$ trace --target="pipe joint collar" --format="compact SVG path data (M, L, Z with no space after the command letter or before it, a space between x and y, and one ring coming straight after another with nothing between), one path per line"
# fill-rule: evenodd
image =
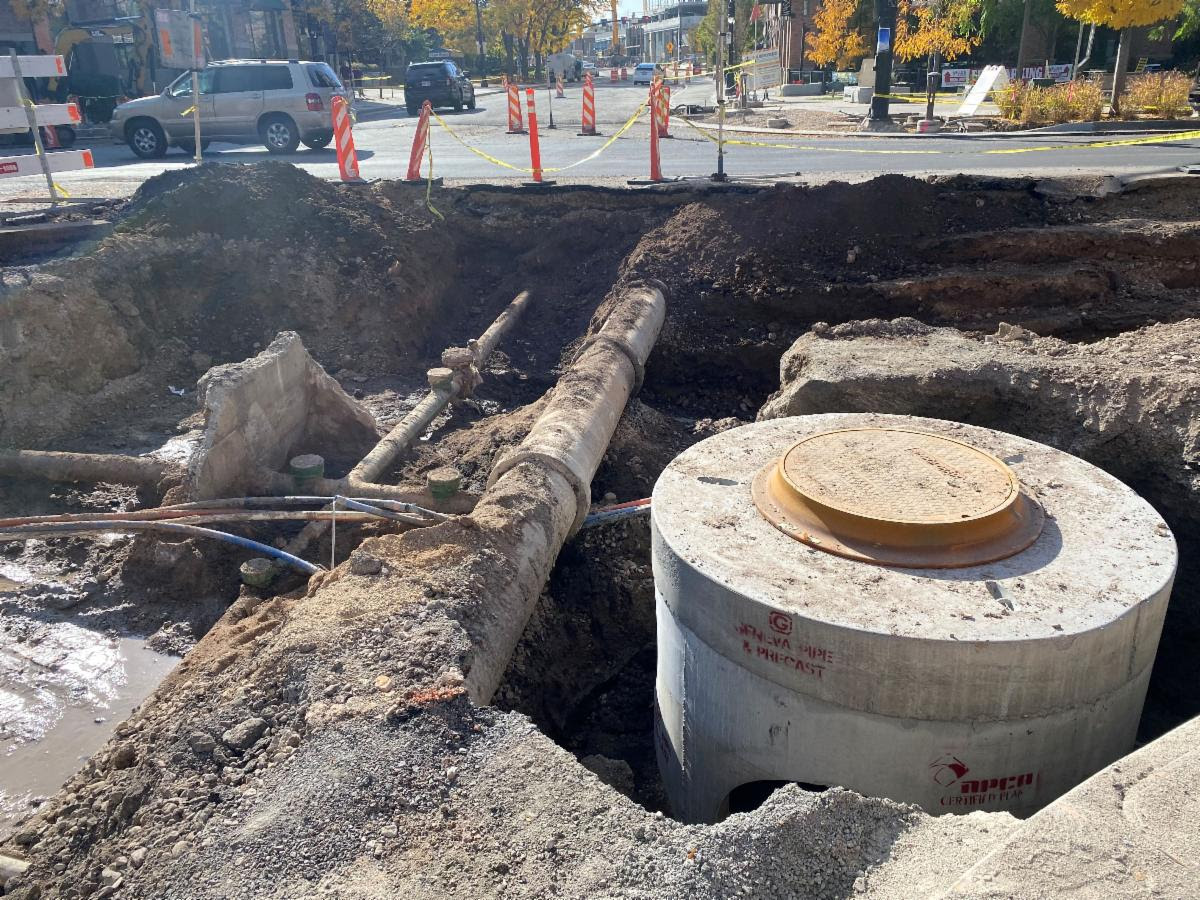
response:
M579 531L590 509L591 504L590 477L585 477L573 469L568 461L563 459L554 453L519 446L498 459L490 472L487 483L489 489L506 473L520 464L529 463L542 467L558 475L566 481L576 498L576 513L568 537L572 536Z

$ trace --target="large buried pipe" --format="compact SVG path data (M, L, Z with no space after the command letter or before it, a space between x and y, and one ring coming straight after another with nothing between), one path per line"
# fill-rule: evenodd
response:
M590 507L590 484L630 396L641 383L645 364L666 316L662 285L654 283L630 287L621 294L600 330L587 339L571 367L561 376L548 404L524 441L495 464L487 490L471 515L482 528L494 529L506 546L502 548L512 567L507 581L491 596L486 620L480 623L464 682L476 702L490 702L563 543L582 523ZM513 533L514 510L518 510L522 527Z
M25 450L0 450L0 475L14 477L40 477L49 480L67 482L101 482L134 485L156 486L169 476L182 474L178 466L149 457Z

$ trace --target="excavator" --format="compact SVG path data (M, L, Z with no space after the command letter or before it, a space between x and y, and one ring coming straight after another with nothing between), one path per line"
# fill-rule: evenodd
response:
M67 78L51 79L47 86L51 96L64 101L67 96L76 96L85 119L92 122L106 122L111 118L112 110L123 97L142 96L153 92L154 31L148 8L138 3L139 16L84 26L69 26L58 34L54 52L62 56L67 64L68 74Z

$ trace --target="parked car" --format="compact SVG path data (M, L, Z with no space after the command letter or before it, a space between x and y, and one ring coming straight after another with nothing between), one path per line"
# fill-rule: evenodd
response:
M654 63L641 63L634 69L633 78L633 84L651 84L655 76L662 76L666 73L661 65Z
M351 99L332 69L326 63L268 60L227 60L213 63L198 74L202 149L212 141L236 143L263 143L271 153L293 153L301 142L313 150L325 147L332 141L331 100L335 94ZM193 117L186 112L194 106L190 73L183 73L157 96L140 98L116 106L109 131L119 141L126 142L138 157L155 158L163 156L170 145L181 147L188 154L194 153Z
M475 90L467 75L451 60L409 64L405 78L405 97L406 109L410 115L416 115L425 100L429 100L433 108L451 106L457 111L476 108Z
M591 75L594 81L599 79L600 75L600 71L594 62L583 62L581 70L583 76Z

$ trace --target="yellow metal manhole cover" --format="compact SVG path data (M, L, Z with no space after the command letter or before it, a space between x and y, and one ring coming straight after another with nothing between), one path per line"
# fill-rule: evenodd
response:
M887 428L861 428L824 432L801 440L759 474L753 486L755 503L765 517L788 535L827 552L881 564L915 567L965 567L1010 556L1030 545L1041 531L1043 516L1040 506L1024 491L1012 470L994 456L958 440L924 432Z

